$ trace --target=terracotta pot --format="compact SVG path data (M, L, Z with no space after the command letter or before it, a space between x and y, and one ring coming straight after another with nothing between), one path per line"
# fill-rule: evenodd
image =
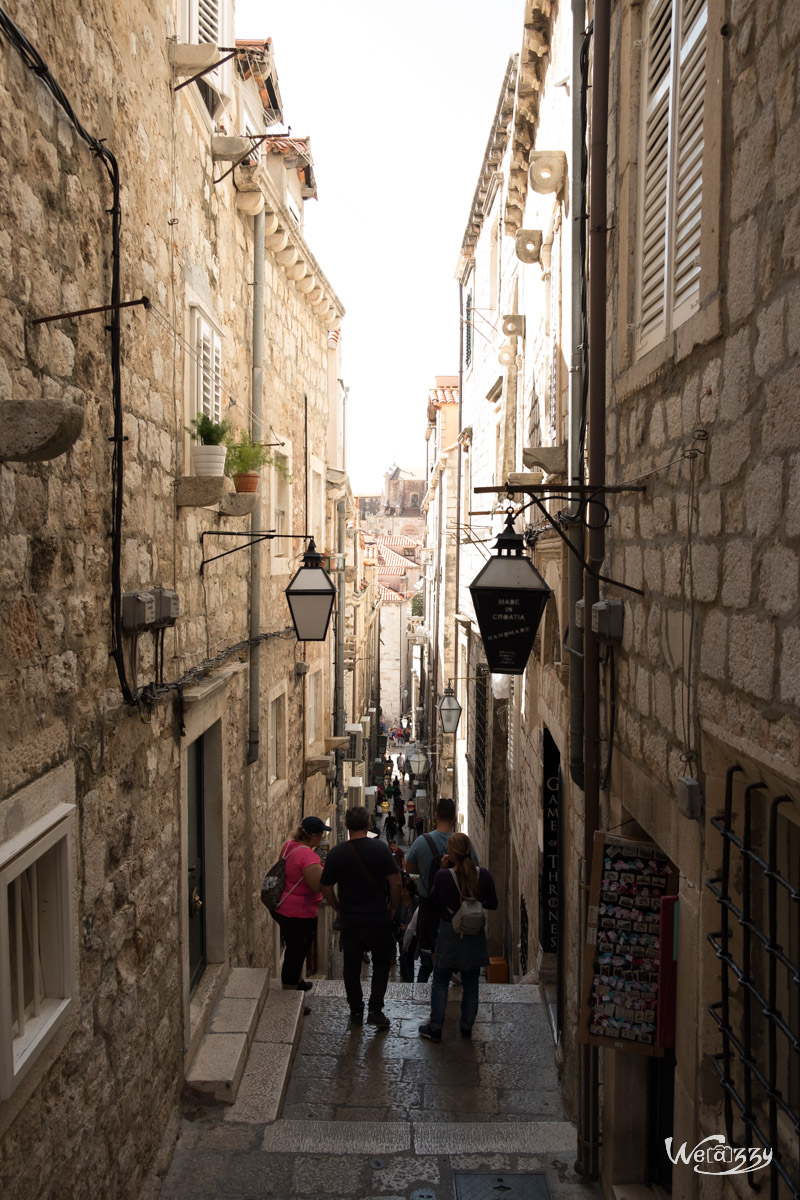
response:
M251 472L249 473L233 475L234 486L237 493L253 493L257 491L260 477L258 472Z
M223 445L205 445L201 444L192 446L191 451L191 459L194 476L223 476L227 452L227 447Z

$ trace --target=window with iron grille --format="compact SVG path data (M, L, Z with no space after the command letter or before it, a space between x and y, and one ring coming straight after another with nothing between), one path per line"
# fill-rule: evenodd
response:
M707 936L720 962L720 997L708 1007L721 1036L721 1050L713 1057L723 1090L726 1134L730 1146L771 1150L770 1197L774 1200L788 1187L790 1195L800 1192L800 928L800 805L786 794L770 800L765 783L748 783L734 808L735 777L743 770L739 766L728 769L724 813L710 822L723 838L721 872L707 883L719 904L719 927Z

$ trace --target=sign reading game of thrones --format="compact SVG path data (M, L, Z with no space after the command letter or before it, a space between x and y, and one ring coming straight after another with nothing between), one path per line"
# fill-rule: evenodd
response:
M524 538L513 530L514 510L509 508L504 531L498 537L495 547L499 552L489 560L472 582L470 590L489 669L494 674L519 675L523 674L532 649L535 636L551 590L528 558L523 556Z

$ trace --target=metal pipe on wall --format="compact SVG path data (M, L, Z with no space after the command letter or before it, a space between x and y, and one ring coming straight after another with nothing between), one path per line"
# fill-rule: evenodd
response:
M610 49L610 0L596 0L594 14L591 128L589 262L589 322L588 487L602 487L605 482L605 425L607 210L608 113ZM600 735L600 677L599 642L591 627L591 608L599 599L599 582L595 573L584 572L585 619L584 624L584 859L590 876L594 834L599 826ZM598 1056L595 1047L582 1047L579 1171L592 1180L599 1176L599 1129ZM595 572L599 571L605 558L605 538L603 525L592 517L590 504L586 515L589 523L587 562Z
M262 433L265 267L265 216L263 210L254 217L253 329L251 419L251 436L254 441L261 441ZM260 735L259 699L260 685L260 642L251 640L249 652L249 730L247 763L252 764L258 760ZM255 639L260 633L261 588L260 543L251 544L250 560L250 638ZM264 528L262 491L259 490L250 521L251 534Z

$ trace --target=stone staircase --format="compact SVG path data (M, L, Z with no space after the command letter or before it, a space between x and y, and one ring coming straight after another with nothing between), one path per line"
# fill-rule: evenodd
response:
M237 1121L274 1121L278 1117L300 1031L304 993L283 991L279 981L270 982L266 970L236 968L231 971L215 1006L208 1026L186 1075L185 1086L188 1095L195 1100L206 1099L226 1104L225 1119Z

